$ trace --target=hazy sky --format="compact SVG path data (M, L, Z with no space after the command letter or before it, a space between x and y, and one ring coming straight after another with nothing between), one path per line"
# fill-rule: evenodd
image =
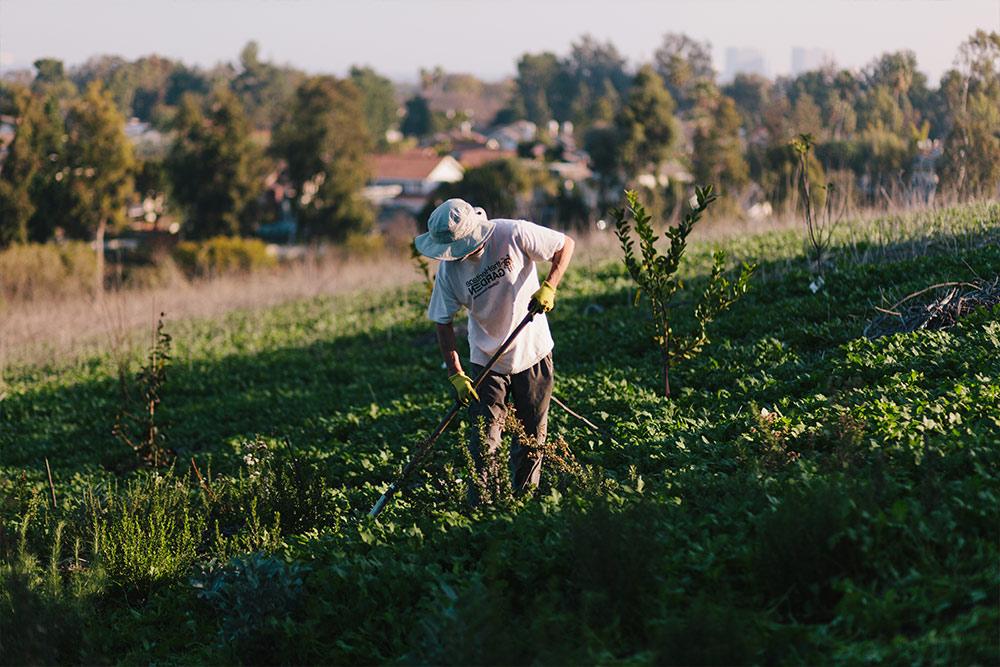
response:
M935 83L953 61L958 44L976 29L1000 30L1000 0L503 0L15 0L0 0L0 64L6 69L29 66L38 57L51 56L75 65L96 54L118 54L130 59L153 52L202 65L233 60L247 40L259 41L263 57L316 72L344 73L351 64L368 64L397 80L415 80L418 68L440 65L449 71L465 71L490 79L512 74L519 54L546 50L565 55L571 42L584 33L611 40L633 63L652 57L664 32L679 31L712 43L716 69L724 70L726 47L753 47L764 53L770 75L789 73L792 46L818 47L830 51L841 66L860 67L882 52L907 48L916 52L920 66Z

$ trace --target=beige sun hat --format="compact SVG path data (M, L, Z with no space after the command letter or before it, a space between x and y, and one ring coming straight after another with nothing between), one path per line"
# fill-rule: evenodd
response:
M415 237L416 248L422 254L431 258L446 261L458 260L475 251L489 238L495 227L495 222L490 221L482 208L474 207L463 199L455 198L445 201L432 212L428 221L428 232Z

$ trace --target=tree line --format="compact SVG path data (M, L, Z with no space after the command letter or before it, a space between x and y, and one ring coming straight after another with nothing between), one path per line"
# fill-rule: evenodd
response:
M350 78L307 76L259 61L253 42L241 53L241 67L229 76L217 71L203 72L153 56L130 64L115 58L96 59L70 73L57 60L37 60L35 77L27 84L5 81L0 92L0 112L16 118L16 131L0 170L0 247L19 242L44 242L58 237L101 240L106 230L123 226L127 203L168 191L173 207L183 213L183 236L193 239L252 233L257 223L274 215L273 203L262 195L276 173L286 180L304 234L339 239L370 226L374 214L359 193L367 180L365 156L373 147L366 115L386 111L372 108L374 95L364 93L380 86L393 98L392 84L368 69L354 69ZM126 114L150 123L171 139L161 148L136 146L125 136Z
M375 213L359 194L367 178L365 154L390 148L387 132L396 128L416 142L447 150L434 136L469 119L480 129L524 119L539 125L545 159L558 159L567 146L545 130L552 121L574 125L573 142L587 153L602 210L624 186L645 189L645 199L663 211L684 199L685 180L717 184L721 207L738 213L754 200L781 206L793 199L797 158L788 141L799 134L809 134L816 148L806 167L814 183L843 181L863 204L912 193L919 178L935 178L933 186L963 197L994 195L1000 176L1000 33L978 31L961 45L953 66L933 88L909 51L882 54L858 72L829 66L793 77L768 78L744 74L722 84L712 66L709 43L667 33L650 61L633 67L614 45L585 35L564 54L526 53L518 60L516 76L501 86L484 84L471 76L423 70L416 90L405 90L370 68L354 66L346 77L316 76L261 60L256 42L247 44L236 63L202 69L154 55L133 61L107 55L68 70L58 60L39 59L31 76L8 77L0 83L0 113L16 118L16 132L0 171L0 245L65 237L94 239L124 223L125 203L164 191L183 219L183 236L196 239L223 234L247 234L275 212L262 191L277 175L283 180L304 236L338 239L370 228ZM509 193L531 182L509 165L492 167L472 180L483 196L510 200ZM432 105L434 95L496 97L504 93L504 102L491 118L470 117L465 108L443 110ZM133 145L124 134L125 118L134 117L165 133L170 141L159 151ZM551 197L556 214L583 221L590 216L576 194L559 189Z

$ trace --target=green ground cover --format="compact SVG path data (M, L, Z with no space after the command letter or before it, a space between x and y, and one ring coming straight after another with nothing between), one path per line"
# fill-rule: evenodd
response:
M539 493L525 500L500 493L494 505L472 512L464 503L468 473L459 432L444 438L412 485L374 523L360 519L448 406L450 398L420 289L312 300L210 320L167 323L175 344L158 418L178 459L170 470L127 472L136 456L110 435L120 401L114 355L8 369L0 409L0 662L165 663L669 663L688 664L865 662L994 664L998 661L1000 504L1000 324L996 312L979 311L952 328L866 340L860 336L876 305L937 282L1000 274L1000 205L991 203L882 223L906 231L885 242L842 232L825 290L813 295L795 232L771 233L727 243L733 257L762 264L750 294L710 328L713 342L704 355L673 370L674 400L659 397L659 357L620 261L575 268L566 279L550 321L556 341L556 396L606 429L600 434L554 407L550 431L562 463L549 463ZM689 280L703 281L713 244L694 247ZM44 459L52 465L57 499L51 508ZM200 485L189 463L193 457L207 482Z

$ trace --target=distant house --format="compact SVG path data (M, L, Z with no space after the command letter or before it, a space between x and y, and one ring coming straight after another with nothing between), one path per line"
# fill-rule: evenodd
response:
M153 152L163 148L166 144L166 137L160 132L152 127L150 123L145 122L133 117L129 119L125 126L124 131L126 136L134 146L138 148L140 151Z
M495 141L501 150L516 150L519 144L535 140L537 133L537 126L532 122L525 120L519 120L514 123L496 128L488 134L488 139Z
M469 169L481 166L492 161L516 157L516 151L510 150L502 150L480 146L463 149L453 150L451 154L457 159L464 169Z
M371 179L363 194L377 206L401 207L413 211L418 211L426 202L427 197L442 183L461 181L464 175L464 167L452 156L440 156L431 151L415 150L398 154L382 154L370 156L369 161Z
M5 159L9 149L9 145L13 142L16 134L16 119L12 116L0 115L0 163Z

